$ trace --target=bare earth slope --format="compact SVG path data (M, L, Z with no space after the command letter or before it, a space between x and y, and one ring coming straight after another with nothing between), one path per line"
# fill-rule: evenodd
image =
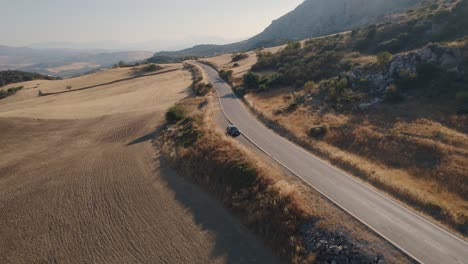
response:
M162 123L165 110L176 101L187 96L187 88L192 80L190 74L182 70L161 75L146 77L92 89L44 97L21 96L29 90L21 91L8 100L0 101L0 238L0 263L226 263L275 262L269 251L237 223L220 205L194 186L183 181L160 160L157 149L152 146L151 139L157 135L157 126ZM86 80L76 78L73 84L77 86ZM122 74L116 69L116 79L120 79ZM52 83L43 83L43 87L54 87ZM13 100L17 96L22 100Z

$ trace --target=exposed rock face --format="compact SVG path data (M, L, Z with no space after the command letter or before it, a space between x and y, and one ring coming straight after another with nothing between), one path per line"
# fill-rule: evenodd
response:
M345 233L340 232L332 233L319 229L314 226L314 221L311 221L303 226L301 230L303 237L304 246L306 251L316 253L317 256L316 263L320 263L328 264L330 263L341 264L357 263L382 264L386 261L380 256L371 256L363 252L355 242L351 242Z
M387 68L383 72L374 74L365 73L360 69L356 69L349 73L344 74L353 87L357 86L356 82L359 80L364 79L369 81L373 87L372 95L376 97L372 102L359 104L358 109L365 110L382 101L387 87L395 83L395 79L402 78L407 78L411 76L417 76L417 66L423 63L429 63L438 67L443 71L450 72L459 75L464 74L465 69L463 69L464 54L461 48L457 47L444 46L436 44L429 44L423 48L403 54L395 55Z

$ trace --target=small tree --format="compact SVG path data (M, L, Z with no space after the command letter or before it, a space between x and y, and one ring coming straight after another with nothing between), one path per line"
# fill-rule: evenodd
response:
M232 62L236 62L247 58L249 57L248 54L244 53L240 53L232 55Z
M377 54L377 61L379 66L381 67L385 67L392 59L392 54L388 52L381 52Z
M248 73L244 75L244 87L250 90L254 90L258 89L259 85L259 81L260 79L258 75L252 72L248 72Z
M302 47L302 43L298 41L289 41L286 47L287 50L297 49L301 49Z
M151 64L146 67L145 68L146 71L150 72L154 71L159 70L159 67L155 64Z

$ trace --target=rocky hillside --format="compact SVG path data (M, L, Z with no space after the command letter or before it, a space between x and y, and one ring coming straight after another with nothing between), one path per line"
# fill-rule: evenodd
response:
M276 20L263 32L245 41L226 45L201 45L180 51L172 52L162 52L156 53L156 56L208 56L222 53L237 52L237 51L254 49L262 46L269 47L286 43L289 40L296 40L326 35L344 31L373 22L382 22L392 18L388 15L419 3L422 0L307 0L291 12Z
M275 21L263 32L249 40L249 42L272 44L278 44L288 40L299 40L312 37L327 35L352 29L356 27L364 25L372 21L383 21L386 19L385 15L396 12L420 2L416 0L321 0L307 0L293 11Z

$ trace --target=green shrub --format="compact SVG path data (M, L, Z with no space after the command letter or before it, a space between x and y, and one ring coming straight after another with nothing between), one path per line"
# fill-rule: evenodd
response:
M309 129L309 136L315 138L319 138L325 136L329 131L329 126L326 124L322 124L320 125L314 126Z
M148 72L152 72L162 69L162 67L158 65L154 64L149 64L149 65L144 67L143 70L143 71Z
M392 59L392 54L388 52L381 52L377 54L377 62L380 67L385 67Z
M233 77L233 71L231 70L226 71L222 70L219 73L219 75L223 80L227 82L231 82Z
M197 129L194 128L193 124L197 121L196 118L190 117L186 118L184 118L182 122L179 124L183 127L182 128L178 134L174 137L174 140L177 145L182 147L187 148L194 145L203 135L201 131Z
M311 81L309 81L305 83L303 87L306 90L312 90L316 88L316 86L315 82Z
M174 124L180 121L185 118L186 112L185 114L185 110L182 106L178 105L174 105L176 106L171 107L166 114L166 121L170 124Z
M198 83L198 85L194 85L193 89L195 93L196 96L204 96L210 92L212 90L213 86L211 83L206 84L204 83Z
M255 181L257 177L257 172L254 167L250 165L245 163L235 164L231 166L226 169L225 178L226 183L235 191L238 191L244 188L250 187Z
M302 47L302 46L301 42L297 41L289 41L285 49L288 50L294 50L301 49Z
M244 75L244 85L246 89L251 90L257 90L259 87L260 81L260 77L256 74L252 72L248 72L248 73Z
M232 55L232 60L230 61L235 62L248 58L249 57L248 54L244 53L239 53Z

